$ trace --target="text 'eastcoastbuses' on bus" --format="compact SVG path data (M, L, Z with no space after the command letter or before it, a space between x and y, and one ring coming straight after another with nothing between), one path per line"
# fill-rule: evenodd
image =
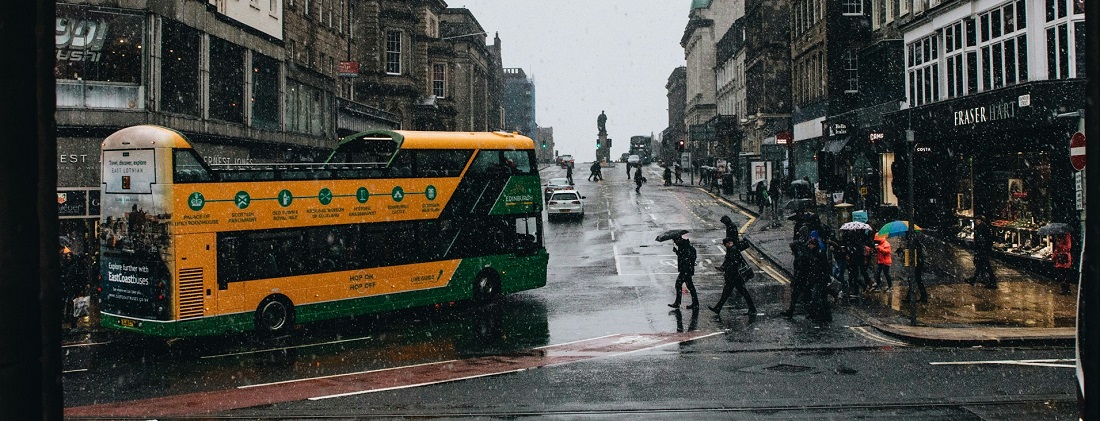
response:
M499 295L545 286L548 255L543 244L539 177L531 138L503 133L380 131L364 132L343 138L324 163L224 165L208 165L182 134L167 128L147 125L121 129L102 143L101 308L103 326L159 336L186 336L255 329L267 332L282 331L297 323L464 300L488 301Z

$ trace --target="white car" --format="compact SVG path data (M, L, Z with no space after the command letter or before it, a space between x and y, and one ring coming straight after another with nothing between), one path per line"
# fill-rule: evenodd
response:
M641 160L641 156L634 154L630 155L629 155L627 159L627 163L632 165L636 165L640 164Z
M575 217L582 220L584 216L584 209L583 200L585 197L575 190L559 190L553 192L546 206L547 212L547 220L552 220L558 217Z
M544 201L548 201L552 193L559 190L573 190L574 188L567 178L561 177L563 178L553 178L549 179L547 183L544 187Z

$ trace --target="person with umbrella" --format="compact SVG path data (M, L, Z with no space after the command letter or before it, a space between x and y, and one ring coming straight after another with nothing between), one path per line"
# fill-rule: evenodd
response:
M748 307L746 315L754 317L757 312L755 305L745 286L746 279L743 278L740 273L741 268L748 265L741 253L741 249L736 238L726 237L721 241L726 250L723 263L715 268L723 273L724 277L724 288L717 304L709 309L718 315L726 302L735 290L743 297Z
M677 257L677 266L678 274L675 285L675 301L667 306L678 309L681 302L682 289L685 284L691 295L692 300L692 304L686 307L689 309L698 309L698 301L697 292L692 280L696 263L697 253L695 247L691 245L689 240L682 236L688 232L685 230L672 230L659 235L655 241L665 241L672 239L675 244L673 250Z
M985 274L985 279L984 284L986 288L993 289L997 288L995 274L991 266L990 260L992 251L993 239L991 230L983 215L978 215L975 219L973 247L973 262L975 270L973 275L968 281L969 285L974 285Z

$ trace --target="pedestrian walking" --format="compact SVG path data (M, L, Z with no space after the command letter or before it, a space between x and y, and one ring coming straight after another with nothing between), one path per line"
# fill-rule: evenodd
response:
M663 176L664 186L671 186L672 182L672 176L671 169L669 166L665 166L663 172Z
M993 241L991 229L983 215L978 215L975 219L973 249L973 262L975 270L973 275L967 282L974 286L984 276L984 285L986 288L993 289L997 288L996 277L990 262Z
M771 199L771 206L773 214L777 220L779 217L779 203L782 196L780 187L780 183L778 177L773 177L771 180L769 189L768 194Z
M758 215L763 214L763 211L766 204L767 196L767 188L764 180L756 182L755 189L755 200L757 204L758 208Z
M808 317L819 322L831 322L831 311L828 298L832 295L829 288L831 263L828 262L826 240L816 231L811 231L805 248L806 270L806 287L809 303L807 307Z
M875 289L878 290L882 288L882 277L886 280L886 286L885 291L888 292L892 291L892 278L890 270L892 264L891 247L890 243L884 237L875 241L875 246L877 267L875 273Z
M602 180L601 167L599 162L594 162L590 167L591 172L588 178L588 181L598 181Z
M800 236L796 234L795 239L789 244L793 257L793 274L790 284L790 301L787 309L780 314L788 318L793 317L797 304L805 305L807 301L809 264L807 249L807 241L798 239ZM808 238L808 231L805 237Z
M645 179L640 168L636 171L635 172L634 177L634 181L636 185L636 193L640 193L640 189Z
M869 232L850 232L845 239L845 248L848 252L849 259L848 264L849 272L847 277L850 289L850 293L857 294L872 286L871 279L868 272L868 267L871 263L872 253L871 245L868 240L870 236Z
M630 180L631 178L631 170L632 164L629 162L627 162L626 165L627 179Z
M698 298L696 290L692 280L696 263L697 253L695 247L691 245L689 240L683 237L679 237L674 240L675 245L674 252L677 256L677 265L678 275L675 284L675 299L673 303L669 304L669 307L678 308L681 302L682 288L686 286L691 295L692 303L687 309L698 309Z
M739 231L737 226L733 222L731 218L727 215L723 215L720 219L720 221L725 227L725 237L734 239L735 243L739 243Z
M1055 272L1055 277L1060 283L1061 294L1066 295L1071 294L1070 286L1073 273L1073 262L1071 250L1072 246L1072 238L1070 232L1057 235L1053 237L1053 251L1052 256Z
M717 304L709 309L718 314L734 291L741 295L749 308L744 315L755 316L757 311L751 296L745 286L746 279L743 275L747 269L750 275L752 270L748 268L747 263L741 253L744 248L739 243L736 238L727 237L721 242L726 249L723 263L715 268L724 274L724 287Z
M912 265L914 278L913 281L917 286L919 293L918 301L924 303L928 303L928 294L925 286L923 282L923 272L926 259L923 234L919 231L914 231L909 240L912 243L907 245L907 250L912 250L908 260L907 265ZM902 254L906 249L899 249L896 253Z
M573 179L573 174L572 165L568 165L566 168L566 177L570 185L574 184Z
M683 183L682 176L682 168L681 164L678 162L674 164L675 183L679 184Z

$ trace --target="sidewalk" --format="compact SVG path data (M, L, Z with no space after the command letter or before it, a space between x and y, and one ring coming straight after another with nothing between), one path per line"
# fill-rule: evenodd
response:
M1058 283L1048 277L1012 267L994 259L993 265L998 279L998 289L990 289L969 285L965 279L973 272L972 255L968 250L929 236L926 245L928 265L923 277L929 296L928 303L917 303L916 324L911 323L911 309L908 298L909 271L900 257L895 257L891 272L894 279L894 291L867 293L860 302L840 304L880 331L914 343L939 344L959 346L1019 343L1071 343L1075 337L1076 295L1061 295ZM793 222L782 218L778 221L756 219L746 230L744 236L758 252L791 277L794 259L788 246L793 236ZM729 196L715 194L745 212L758 218L757 206L740 200L737 194ZM900 247L902 241L891 238L894 248Z

